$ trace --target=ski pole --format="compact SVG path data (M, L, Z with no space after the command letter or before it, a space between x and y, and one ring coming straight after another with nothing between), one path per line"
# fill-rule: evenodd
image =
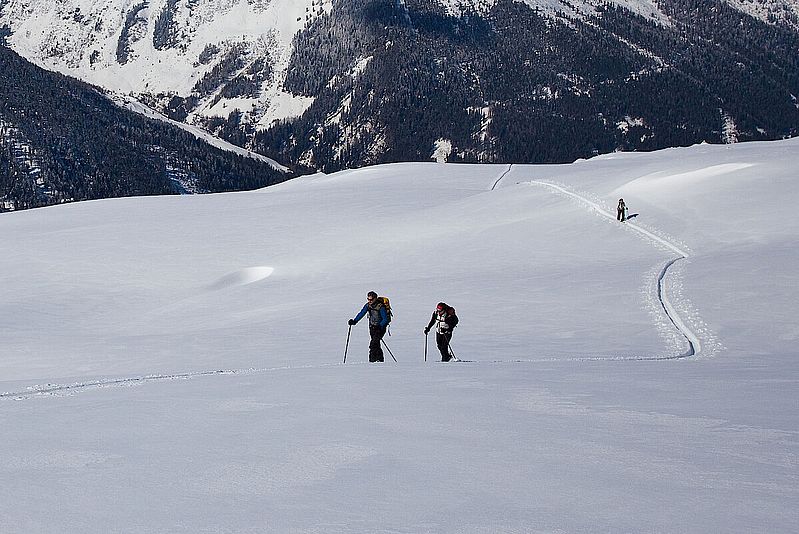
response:
M386 343L382 338L381 341L385 347L388 351L394 361L397 362L397 361L392 352Z
M450 356L451 354L452 359L457 360L457 358L451 346L450 342L451 338L448 341L447 345Z
M343 363L346 363L346 359L350 337L352 326L353 325L350 325L348 331L347 339L345 347L344 358Z
M427 361L428 343L428 335L429 334L425 333L425 342L424 355L424 359L425 363Z

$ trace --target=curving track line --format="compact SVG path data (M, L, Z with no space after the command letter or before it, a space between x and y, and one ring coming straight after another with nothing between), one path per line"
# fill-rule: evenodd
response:
M699 337L684 323L677 310L671 302L665 289L668 270L677 262L688 258L689 254L673 243L627 220L626 226L639 233L650 240L660 244L675 253L678 257L672 259L665 264L658 277L657 284L657 297L666 315L677 330L683 335L688 345L688 349L680 355L660 357L650 357L634 358L641 360L660 360L679 359L698 355L703 350ZM528 183L544 186L573 198L605 217L615 222L617 218L597 203L583 196L558 185L544 181L536 180L530 180ZM507 169L499 176L490 188L493 192L501 180L513 169L513 164L509 164Z
M685 323L674 306L669 300L665 280L669 269L677 262L688 258L689 254L673 243L627 220L624 224L629 228L639 233L646 238L661 245L675 253L678 257L672 259L666 263L661 271L657 281L657 297L667 316L676 329L684 336L688 345L688 350L681 355L647 358L661 360L685 358L698 355L701 351L701 343L698 337ZM596 203L587 198L558 185L543 181L532 180L528 183L544 186L573 198L616 223L616 217Z

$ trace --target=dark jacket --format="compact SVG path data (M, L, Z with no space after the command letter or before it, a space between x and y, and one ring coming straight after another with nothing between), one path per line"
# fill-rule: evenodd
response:
M376 299L372 304L366 303L356 317L354 319L356 323L368 313L369 313L369 324L375 326L385 327L388 325L389 321L388 315L385 307L383 303L380 299Z
M436 323L436 331L440 334L451 333L454 328L458 324L459 320L453 307L449 307L440 311L436 310L433 313L427 327L428 331Z

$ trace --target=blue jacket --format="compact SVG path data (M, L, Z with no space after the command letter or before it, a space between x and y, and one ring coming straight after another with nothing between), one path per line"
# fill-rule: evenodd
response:
M367 302L354 319L356 323L368 313L369 313L369 323L376 326L385 327L388 325L389 321L385 306L381 304L379 308L370 310L369 305Z

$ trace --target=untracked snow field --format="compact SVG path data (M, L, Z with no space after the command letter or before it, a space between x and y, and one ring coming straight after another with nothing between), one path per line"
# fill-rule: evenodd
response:
M301 178L259 191L201 196L131 198L81 203L0 215L0 533L279 533L796 532L799 521L799 213L799 139L776 142L682 148L644 154L614 154L566 165L500 165L396 164ZM387 342L399 363L367 364L368 330L364 320L352 329L346 364L342 364L350 319L360 310L369 289L390 297L395 315ZM434 340L421 332L441 300L455 307L461 320L452 342L460 363L440 363ZM629 222L615 221L615 204L623 196L629 208Z

